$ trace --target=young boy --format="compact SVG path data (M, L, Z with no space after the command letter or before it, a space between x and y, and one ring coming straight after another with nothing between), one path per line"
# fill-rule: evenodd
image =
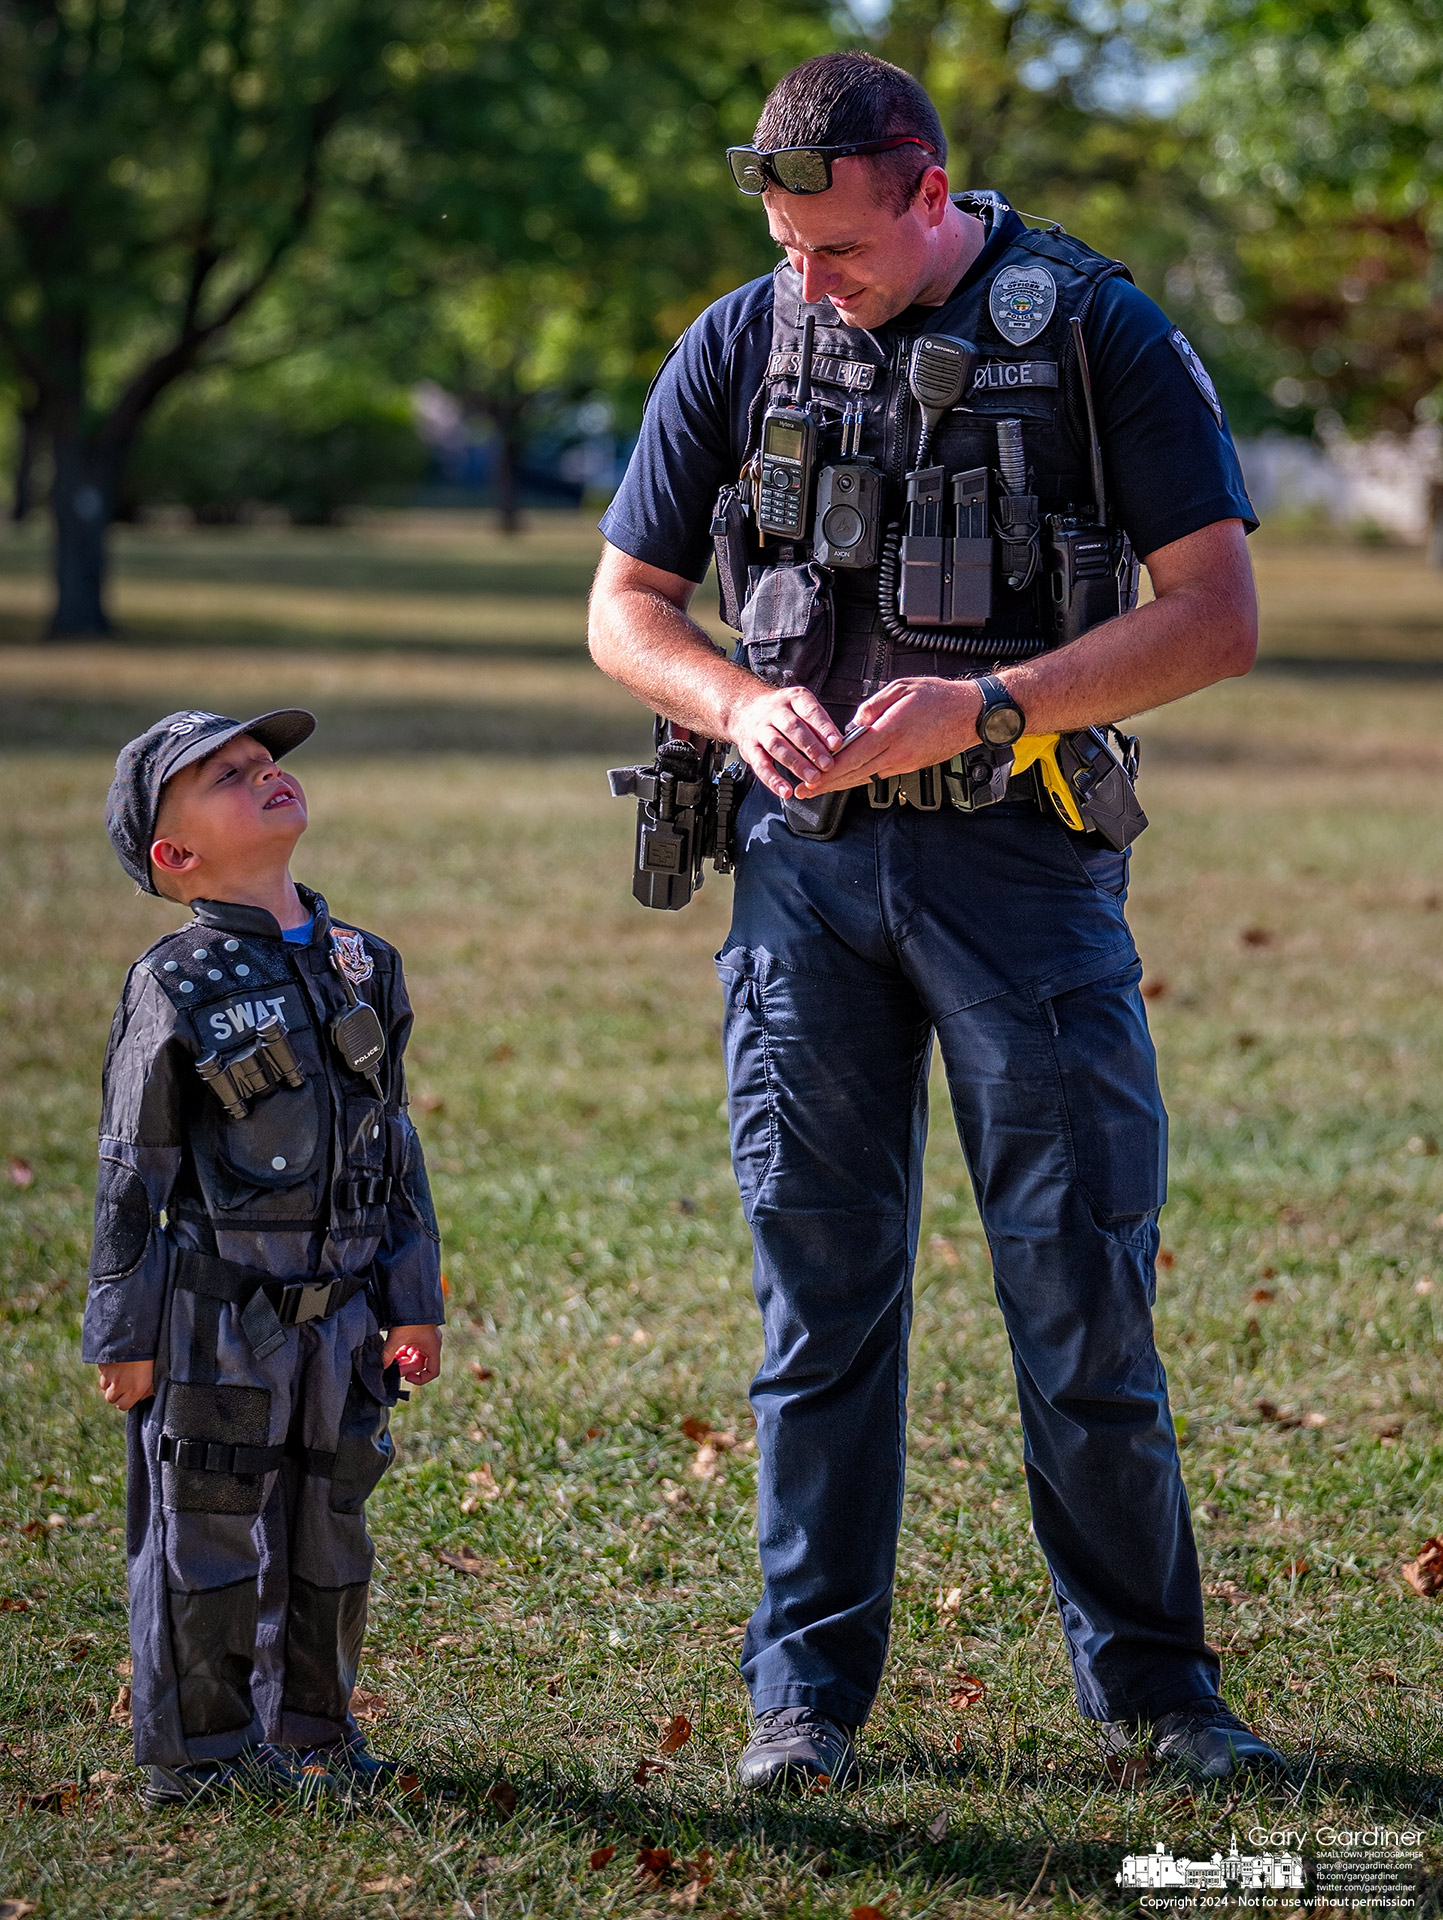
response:
M315 730L310 713L280 710L243 723L201 711L171 714L122 749L109 796L106 827L122 865L144 891L190 905L194 919L156 943L130 970L104 1066L99 1179L83 1356L98 1365L105 1400L128 1413L130 1631L135 1748L150 1805L179 1804L232 1784L310 1793L375 1788L392 1769L370 1756L350 1712L374 1557L362 1507L394 1454L387 1423L403 1377L422 1384L439 1373L442 1311L438 1234L419 1142L407 1113L402 1056L413 1020L396 951L372 935L331 921L324 899L292 881L288 862L308 819L302 788L276 762Z

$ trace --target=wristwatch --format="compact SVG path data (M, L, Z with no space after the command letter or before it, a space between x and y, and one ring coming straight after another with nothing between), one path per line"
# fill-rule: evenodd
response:
M991 747L1005 747L1013 745L1025 731L1025 715L998 676L987 674L978 677L975 683L982 696L982 705L976 720L976 728L979 739Z

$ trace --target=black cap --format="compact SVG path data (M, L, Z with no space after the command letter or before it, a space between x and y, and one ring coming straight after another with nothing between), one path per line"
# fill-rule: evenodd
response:
M107 800L105 827L123 868L145 892L156 894L149 857L163 785L180 770L199 761L240 735L251 735L278 760L306 740L316 728L315 716L306 710L292 709L270 712L244 722L204 711L183 711L166 716L121 749Z

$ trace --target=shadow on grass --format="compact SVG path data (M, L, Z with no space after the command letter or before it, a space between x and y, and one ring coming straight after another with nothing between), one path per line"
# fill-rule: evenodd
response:
M370 757L422 753L456 753L514 757L591 754L629 759L646 756L650 743L650 722L639 706L634 713L583 705L520 705L425 701L351 702L321 698L307 701L320 721L315 757L363 755ZM102 751L111 754L155 722L161 708L157 700L77 696L8 696L0 707L0 752ZM185 686L176 686L172 709L190 704Z

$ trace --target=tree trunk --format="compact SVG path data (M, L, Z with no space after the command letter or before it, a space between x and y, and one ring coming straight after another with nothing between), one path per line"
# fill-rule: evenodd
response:
M54 463L52 506L55 540L56 605L47 631L47 638L107 636L114 630L104 605L108 562L107 536L120 462L113 453L102 461L83 433L58 429L52 422L50 432Z
M519 415L506 411L498 415L497 506L500 531L513 536L521 530L521 517L519 504L519 471L523 447Z
M12 503L10 513L11 523L19 525L27 519L32 506L36 461L41 441L40 410L37 403L22 408L20 415L20 440L14 472Z

